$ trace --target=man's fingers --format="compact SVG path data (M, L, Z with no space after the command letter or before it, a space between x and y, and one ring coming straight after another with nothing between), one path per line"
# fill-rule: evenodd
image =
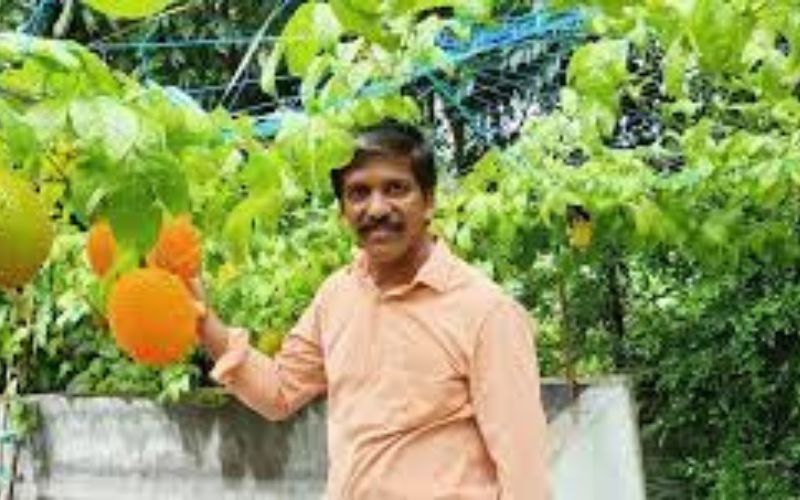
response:
M199 277L190 278L187 283L188 289L195 299L193 304L200 319L205 319L208 314L208 309L205 303L205 295L202 283Z
M229 327L229 332L233 335L246 338L247 339L249 339L250 333L251 332L247 329L242 327Z
M195 309L200 319L205 319L208 314L208 309L206 305L202 302L200 301L195 301L194 304Z
M188 280L188 288L195 298L204 303L206 299L205 294L204 287L200 278L196 276Z

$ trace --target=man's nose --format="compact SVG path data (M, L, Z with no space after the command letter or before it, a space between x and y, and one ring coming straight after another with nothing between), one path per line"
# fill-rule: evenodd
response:
M387 199L380 193L378 192L372 194L369 199L366 209L367 215L372 218L378 218L387 215L390 211L390 206Z

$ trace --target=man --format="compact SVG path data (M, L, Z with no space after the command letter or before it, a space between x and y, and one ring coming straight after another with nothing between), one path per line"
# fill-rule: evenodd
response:
M273 360L249 347L245 331L227 327L211 312L200 326L201 341L217 361L211 376L256 411L271 420L284 419L313 398L327 395L329 453L328 500L540 500L548 497L545 421L539 397L539 380L530 322L525 310L482 275L450 252L445 244L430 234L428 227L434 210L435 170L432 152L418 129L389 120L363 131L357 139L357 152L350 164L331 174L343 217L357 233L360 251L353 263L328 277Z

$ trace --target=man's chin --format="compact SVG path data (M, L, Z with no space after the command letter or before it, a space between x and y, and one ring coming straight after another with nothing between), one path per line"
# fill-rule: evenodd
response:
M403 257L404 253L402 248L398 248L398 245L385 243L373 243L367 242L362 247L371 263L379 265L387 265L399 260Z

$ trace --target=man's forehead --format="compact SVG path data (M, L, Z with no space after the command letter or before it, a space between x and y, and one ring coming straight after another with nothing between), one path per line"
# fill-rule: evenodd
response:
M415 179L414 173L409 158L377 156L375 157L367 158L355 165L346 168L342 173L345 184L352 182L369 179Z

